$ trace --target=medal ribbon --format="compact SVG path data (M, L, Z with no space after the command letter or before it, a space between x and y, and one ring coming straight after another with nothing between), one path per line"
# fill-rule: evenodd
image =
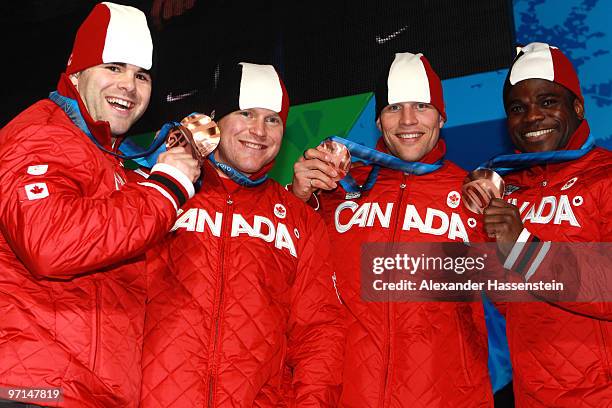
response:
M555 163L574 160L584 156L595 147L594 139L590 135L580 149L576 150L560 150L543 152L527 153L500 155L482 164L477 168L489 168L501 175L505 175L511 172L531 167L542 164Z
M125 139L121 145L123 151L129 154L124 155L110 151L102 146L92 134L83 118L76 100L61 95L56 91L49 93L49 98L61 108L75 125L88 136L97 147L105 152L122 159L131 159L144 166L150 168L155 164L160 153L165 152L165 147L164 142L170 129L178 124L173 122L164 124L159 133L150 146L145 150L134 143ZM144 157L155 154L152 164Z
M392 169L415 175L421 175L430 173L439 169L442 165L442 158L433 164L429 164L420 162L410 162L402 160L396 157L362 145L340 137L333 136L328 139L334 141L344 144L348 149L352 156L360 159L369 165L374 166L363 186L359 186L350 174L340 181L341 186L348 192L360 192L369 190L373 187L381 167Z
M220 170L232 180L237 183L243 186L248 187L255 187L260 185L268 179L267 174L255 180L252 180L245 175L239 171L228 165L224 163L217 162L214 157L214 151L208 157L209 160L214 166Z
M127 156L122 156L132 160L142 166L150 169L155 165L160 154L167 151L166 146L164 142L169 131L179 124L175 122L170 122L163 125L156 139L152 142L151 147L144 151L143 148L134 142L127 138L124 139L120 146L121 151L127 154ZM157 147L157 139L160 139L162 143ZM157 149L150 151L156 145Z
M377 177L381 167L377 165L373 165L372 169L368 175L368 177L363 185L358 185L354 178L348 174L341 180L339 182L345 191L351 193L367 191L373 187L376 181Z

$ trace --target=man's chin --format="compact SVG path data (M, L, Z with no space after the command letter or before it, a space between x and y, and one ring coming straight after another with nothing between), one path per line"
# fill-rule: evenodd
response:
M248 165L246 166L243 165L239 166L231 166L236 170L247 176L249 176L256 173L261 170L263 166L254 165L250 166Z
M242 173L246 175L250 175L255 174L259 172L266 167L270 161L268 161L268 163L264 163L259 161L255 162L247 162L249 163L242 162L242 165L238 166L234 166L234 168L238 170Z
M521 151L526 153L545 152L549 151L560 150L564 148L567 142L563 143L555 138L543 138L539 139L527 140L524 138L515 138L514 141L515 146Z
M129 128L127 129L115 129L111 128L111 133L113 137L119 137L124 135L128 132Z
M523 143L519 146L519 150L526 153L533 153L550 151L555 149L550 146L552 145L545 143Z
M131 127L131 123L127 124L123 123L110 123L110 127L112 135L115 136L119 136L124 134L128 132Z
M409 153L402 153L397 157L404 161L409 162L414 162L418 161L424 157L424 154L423 154L411 152Z

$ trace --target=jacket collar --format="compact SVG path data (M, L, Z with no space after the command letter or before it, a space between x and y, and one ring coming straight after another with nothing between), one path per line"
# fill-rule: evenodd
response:
M587 139L590 133L590 129L586 119L584 119L574 133L570 138L567 144L563 150L575 150L580 149Z
M214 191L218 189L224 190L229 193L235 192L243 187L239 184L229 178L225 179L220 175L216 168L209 160L205 160L201 177L202 181ZM244 187L249 189L256 189L266 185L267 183L267 179L266 181L256 186L250 187ZM226 181L235 185L235 188L228 189L226 185ZM266 174L265 171L262 176Z
M79 113L93 137L95 137L99 144L108 149L112 149L112 136L110 128L110 124L106 121L94 121L88 112L78 92L66 74L62 73L58 82L57 89L58 93L63 97L71 99L77 103L79 108Z

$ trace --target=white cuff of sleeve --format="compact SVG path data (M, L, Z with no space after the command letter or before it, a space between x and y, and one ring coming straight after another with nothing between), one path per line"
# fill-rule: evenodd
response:
M159 172L164 173L170 176L182 185L185 190L188 194L189 198L193 197L195 193L195 189L193 184L189 178L181 171L175 167L171 165L164 163L156 163L151 170L151 172Z
M516 243L515 243L510 252L503 265L505 269L511 269L514 265L518 257L522 251L526 243L531 235L528 230L524 228L517 239Z

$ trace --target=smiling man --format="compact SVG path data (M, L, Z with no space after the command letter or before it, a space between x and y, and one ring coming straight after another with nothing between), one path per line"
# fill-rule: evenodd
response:
M508 130L512 141L520 152L542 152L564 149L584 118L584 102L565 87L556 83L543 79L533 79L520 81L508 91L505 100Z
M606 292L610 285L610 259L597 251L585 251L583 246L558 245L554 242L612 242L612 207L609 194L611 188L612 156L608 150L594 147L587 122L584 118L584 100L577 75L570 61L558 48L542 43L531 43L521 48L508 74L503 93L509 134L518 151L507 158L504 167L520 169L505 176L507 202L496 198L485 211L484 224L486 232L496 236L500 250L507 255L504 266L525 281L565 281L573 290L597 294L588 302L561 303L552 297L548 302L502 304L506 316L508 337L513 370L513 383L517 407L597 407L612 406L612 304L603 301L609 299L609 292L597 295L598 289ZM521 153L541 153L547 156L526 156Z
M339 281L338 288L347 311L347 341L343 372L344 376L340 406L365 408L392 407L491 407L493 401L487 368L487 342L482 303L392 301L378 298L375 302L361 297L368 289L362 275L362 252L368 243L466 242L484 239L477 229L478 221L464 210L459 194L466 172L444 158L446 147L439 133L446 119L441 81L423 54L399 53L384 68L376 89L376 122L382 133L370 165L354 166L338 188L333 181L335 170L327 164L326 153L310 148L294 166L293 193L304 201L317 200L332 241L334 267ZM386 166L394 160L396 168Z
M340 302L336 295L329 257L329 241L322 219L307 206L266 175L279 151L290 104L284 85L273 66L241 63L221 75L214 103L215 115L220 131L220 144L204 166L203 188L188 203L168 240L147 254L151 286L147 311L143 364L142 407L191 406L226 407L335 407L339 398L344 340Z
M56 92L21 113L0 131L0 344L0 405L5 406L9 397L46 406L81 407L135 407L138 403L141 373L140 363L146 293L145 276L137 261L144 251L169 231L177 215L177 210L194 192L193 184L200 172L197 162L182 148L169 151L160 157L148 181L140 183L127 182L122 162L116 155L119 140L147 109L151 92L152 43L144 14L135 8L109 3L97 4L79 29L65 73L61 75Z
M111 135L121 135L127 132L131 126L142 116L148 105L151 92L151 77L149 71L135 65L123 63L109 63L96 66L73 73L69 77L82 99L83 103L92 119L104 118L109 122Z

